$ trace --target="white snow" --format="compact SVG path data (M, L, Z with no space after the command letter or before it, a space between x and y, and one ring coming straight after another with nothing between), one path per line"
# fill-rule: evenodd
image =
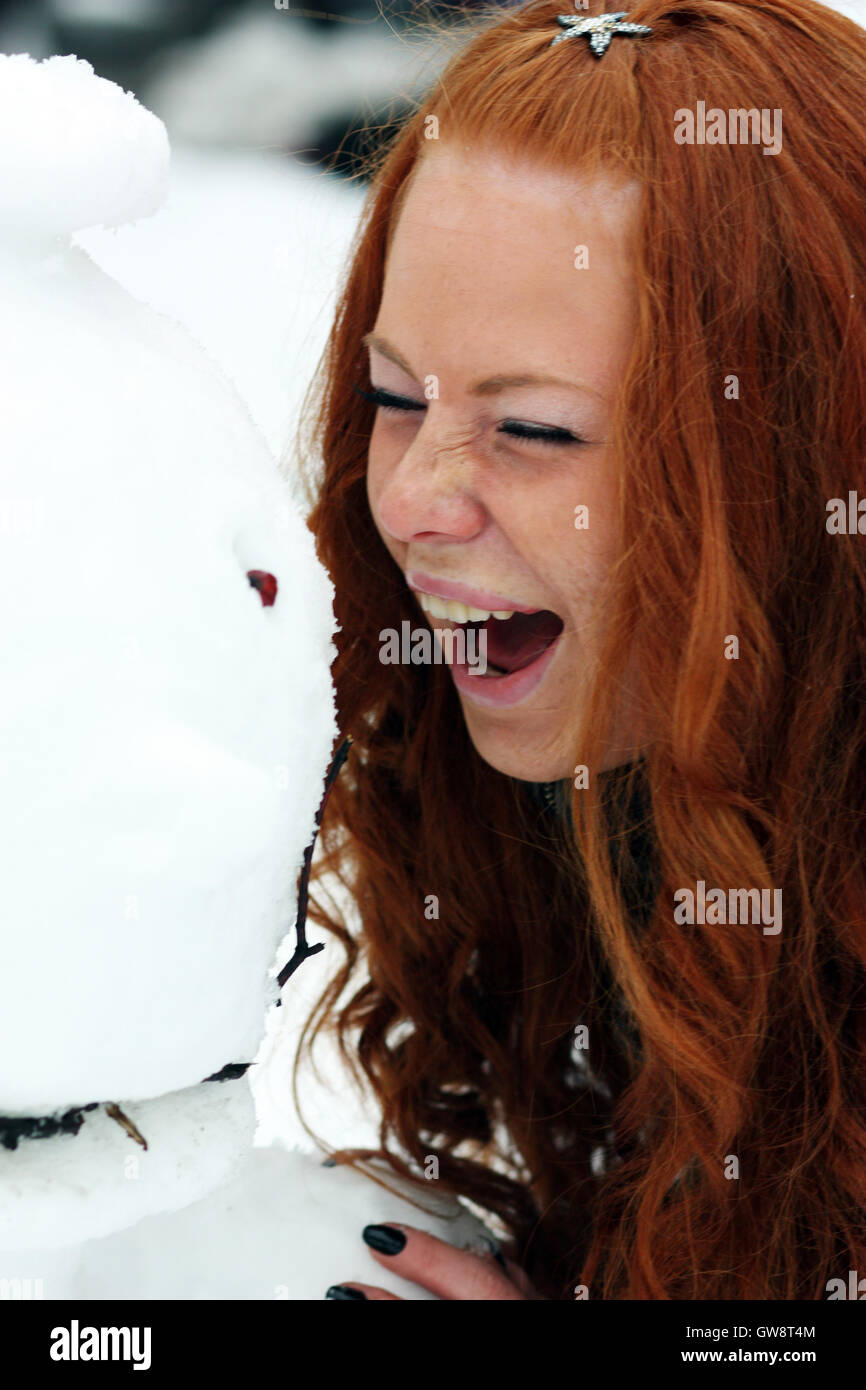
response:
M61 236L92 225L116 226L151 213L162 204L167 188L169 149L165 126L131 94L95 75L90 64L70 56L56 56L40 63L25 55L0 55L0 221L3 236Z
M192 1087L155 1100L124 1103L123 1112L149 1144L145 1152L103 1108L88 1112L78 1134L21 1141L15 1151L0 1150L0 1277L15 1277L16 1261L6 1252L20 1248L39 1252L40 1261L55 1249L66 1249L130 1227L152 1213L174 1211L202 1198L236 1175L249 1148L254 1109L248 1082L242 1079Z
M363 200L362 189L270 151L218 152L173 146L171 186L166 204L154 217L118 231L91 230L75 237L97 263L139 299L182 322L232 379L273 451L280 458L292 447L302 401L330 329L338 284L354 237ZM284 470L291 483L295 461L289 459Z
M263 1032L267 975L277 943L292 923L296 870L311 834L335 727L329 667L333 654L332 588L287 487L237 395L184 330L132 300L80 250L61 247L51 255L0 234L0 391L0 584L7 596L0 619L0 754L5 776L1 807L6 931L0 987L0 1050L17 1061L0 1075L0 1114L36 1114L97 1099L140 1100L193 1085L228 1062L252 1060ZM280 584L275 606L266 609L245 576L250 568L272 572ZM67 69L48 64L61 88L66 91Z
M322 1168L321 1155L307 1156L274 1148L250 1150L231 1178L208 1197L178 1210L155 1214L118 1233L63 1249L0 1249L0 1280L41 1281L42 1297L57 1299L205 1299L322 1300L330 1284L361 1281L386 1289L410 1301L431 1301L435 1296L377 1263L360 1237L364 1225L392 1221L416 1225L456 1245L477 1247L485 1228L460 1205L437 1194L435 1180L405 1201L400 1183L383 1164L374 1169L392 1191L349 1167Z

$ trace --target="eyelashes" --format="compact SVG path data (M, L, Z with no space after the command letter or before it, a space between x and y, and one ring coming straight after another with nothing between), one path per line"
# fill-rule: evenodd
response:
M534 425L527 422L507 420L500 427L501 431L515 438L554 445L581 444L587 442L572 432L560 427Z
M562 427L546 426L515 420L506 420L499 425L500 432L521 440L555 446L586 444L586 440ZM362 397L384 411L405 412L422 412L426 410L425 404L381 388L364 389L354 384L353 389Z
M354 390L366 400L371 400L375 406L381 406L381 410L427 410L427 406L423 406L419 400L410 400L409 396L398 396L392 391L387 391L381 386L374 386L373 391L366 391L360 386L354 386Z
M385 390L381 388L374 388L370 390L365 390L355 384L354 388L357 393L365 399L384 409L391 409L405 411L422 411L426 409L425 405L421 403Z

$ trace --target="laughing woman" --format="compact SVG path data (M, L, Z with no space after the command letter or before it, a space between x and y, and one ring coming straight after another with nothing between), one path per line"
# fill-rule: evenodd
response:
M561 0L540 0L484 21L379 163L319 381L312 529L336 587L338 716L354 744L328 807L318 874L339 874L359 909L358 933L315 891L310 916L341 939L348 957L306 1030L335 1029L377 1094L393 1169L418 1176L437 1159L439 1183L493 1213L512 1256L506 1267L404 1229L371 1234L381 1260L445 1298L826 1299L830 1281L866 1265L866 638L866 448L866 33L810 0L641 0L623 21L581 8L563 22ZM475 625L488 665L383 663L383 631ZM360 1286L333 1297L385 1297Z

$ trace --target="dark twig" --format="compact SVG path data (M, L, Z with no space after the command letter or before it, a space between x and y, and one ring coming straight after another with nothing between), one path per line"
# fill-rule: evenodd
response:
M311 947L307 943L305 925L308 901L308 892L312 858L317 836L329 794L342 766L346 759L353 740L348 734L335 753L326 777L323 795L315 819L315 827L312 838L305 851L299 884L296 919L296 944L294 954L277 976L278 985L282 988L304 960L324 949L324 942Z
M132 1139L144 1149L148 1149L147 1142L133 1122L128 1118L115 1102L105 1103L105 1110L108 1116L121 1126Z

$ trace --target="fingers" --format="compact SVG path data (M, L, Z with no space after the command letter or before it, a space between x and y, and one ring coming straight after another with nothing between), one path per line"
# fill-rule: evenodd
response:
M325 1295L326 1300L341 1301L404 1301L397 1296L378 1287L354 1283L330 1286Z
M491 1300L524 1301L527 1296L511 1279L494 1258L492 1252L459 1249L425 1232L409 1226L390 1224L367 1226L362 1235L378 1263L445 1300Z

